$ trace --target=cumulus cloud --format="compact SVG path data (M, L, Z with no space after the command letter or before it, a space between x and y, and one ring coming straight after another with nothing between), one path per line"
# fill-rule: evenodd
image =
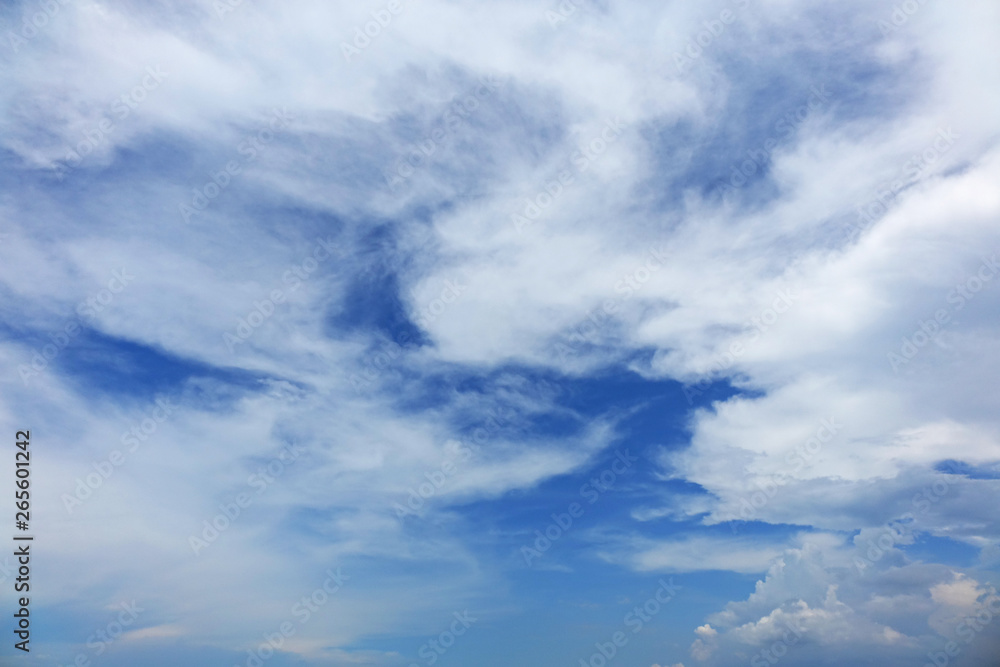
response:
M945 566L906 561L898 564L880 560L870 564L871 569L852 568L850 550L831 542L826 544L815 543L785 552L771 567L747 600L729 603L723 610L709 617L710 624L697 628L690 652L692 657L708 665L765 664L784 659L803 664L833 664L844 661L868 665L889 659L915 662L957 638L958 631L967 634L960 643L966 664L975 664L973 655L987 655L993 644L988 634L977 644L972 642L978 638L966 621L985 608L988 601L996 597L996 589Z
M794 634L797 664L883 664L931 652L991 596L1000 535L995 510L1000 442L995 396L1000 236L1000 81L995 67L997 7L987 3L923 4L900 25L893 2L849 2L826 8L792 1L586 4L554 24L535 3L512 1L490 8L440 0L408 5L367 40L355 41L377 7L260 0L224 9L202 2L67 3L30 37L7 42L0 154L4 166L0 276L2 421L11 432L30 422L58 454L39 464L47 581L76 619L125 597L142 596L151 612L123 644L172 641L242 654L340 564L352 579L283 651L311 660L394 662L393 650L347 651L374 636L435 633L434 617L490 598L510 566L484 548L482 506L520 499L586 469L629 434L627 407L578 400L590 383L627 371L655 393L666 381L686 384L677 432L637 437L653 469L623 492L621 518L595 517L582 552L630 572L764 574L752 596L691 622L694 660L721 665L745 662ZM254 501L198 555L189 546L243 492ZM3 32L19 35L34 6L16 2L3 13ZM994 645L979 631L960 659L971 661ZM965 559L932 553L943 543L975 554ZM159 398L176 406L164 420L152 418ZM231 601L223 619L208 600ZM289 446L303 452L292 463L280 458Z

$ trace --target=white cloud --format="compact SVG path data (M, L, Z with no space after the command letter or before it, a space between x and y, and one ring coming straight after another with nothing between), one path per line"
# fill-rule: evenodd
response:
M758 540L734 540L724 536L712 537L693 536L669 541L658 541L638 538L622 540L613 552L608 552L604 557L615 562L623 562L638 571L686 572L723 570L746 573L756 573L766 571L771 562L783 552L783 542L758 544Z
M831 541L816 541L800 549L789 550L771 566L765 578L757 582L756 589L745 601L732 602L708 619L710 623L697 629L690 651L693 658L714 666L746 664L749 659L787 658L801 664L826 664L823 660L873 665L891 655L893 660L916 660L954 638L956 625L992 593L993 588L943 566L880 561L872 563L869 569L860 571L849 566L849 552Z
M99 11L74 3L0 77L6 97L0 144L28 173L56 178L56 165L107 117L116 125L54 189L88 193L76 204L41 191L4 196L0 303L34 331L56 331L122 265L137 279L89 324L98 332L208 365L272 374L264 392L229 402L223 383L192 383L182 410L71 518L56 499L117 445L122 431L144 417L142 408L78 393L64 375L49 370L24 387L16 370L31 358L31 344L0 342L3 396L0 419L9 429L24 420L46 425L61 454L45 466L48 558L59 565L50 579L68 600L99 588L108 599L127 589L140 592L193 641L226 646L252 624L287 612L286 591L309 590L328 563L357 554L455 565L447 576L400 576L392 614L366 594L384 584L360 573L310 634L337 645L391 629L425 630L420 610L463 602L489 587L490 576L458 535L423 539L404 532L390 508L453 454L451 418L515 401L524 414L558 411L552 397L525 387L501 388L472 405L454 394L423 413L408 412L382 393L358 394L349 381L376 340L362 333L330 336L329 325L370 258L354 254L323 267L233 354L221 338L311 252L314 236L274 224L295 209L314 212L354 250L380 221L398 225L397 249L382 256L410 315L422 315L447 280L463 279L468 289L425 329L434 346L407 353L381 376L403 398L422 394L408 379L462 364L488 371L516 361L576 374L623 360L648 378L725 378L757 394L730 399L692 416L690 447L662 451L663 474L705 491L633 511L636 519L703 517L708 524L742 518L878 537L879 525L912 511L923 533L965 541L990 556L1000 537L994 509L998 480L955 476L926 512L914 497L946 478L929 467L950 457L985 466L1000 459L995 383L1000 364L995 317L1000 276L959 308L948 298L1000 248L999 73L982 65L996 50L997 7L986 3L925 4L905 30L876 41L873 22L892 13L891 2L855 3L821 10L799 1L761 2L683 74L672 59L723 5L622 5L584 12L553 34L537 4L513 1L491 10L439 0L408 8L356 60L347 64L339 46L368 15L365 7L302 1L245 3L220 22L207 3L182 3L177 15L146 16L129 3ZM906 561L897 541L878 564L899 563L904 586L860 593L850 546L802 536L788 564L775 565L749 600L728 606L696 640L695 659L723 659L712 646L758 645L782 622L800 622L819 644L840 639L885 649L924 635L935 605L966 608L983 584ZM726 61L783 57L784 86L804 91L820 83L840 39L859 67L830 82L831 100L775 151L760 200L718 199L698 187L731 169L697 161L743 136L712 131L743 117L771 70L734 69ZM494 436L429 504L432 520L447 523L449 504L522 490L585 465L614 438L613 421L600 419L573 437ZM762 572L789 547L787 541L684 535L664 540L623 539L605 557L639 570ZM245 485L247 474L289 440L305 442L310 454L196 561L189 554L186 537ZM383 174L429 132L454 96L491 72L507 83L397 194L385 187ZM191 226L177 212L277 105L298 118ZM843 231L944 129L959 137L912 178L855 244L843 241ZM320 542L307 544L294 570L270 577L284 555L271 539L284 525L314 515ZM565 168L576 180L520 235L509 219ZM951 323L896 372L887 358L942 308ZM115 118L111 103L140 83L148 65L169 74L125 119ZM624 132L582 171L572 157L619 117ZM567 356L556 351L608 301L616 308ZM787 458L816 435L825 418L844 424L814 455ZM882 71L887 88L858 101L857 71ZM666 257L637 290L620 286L643 270L651 247ZM232 599L234 614L222 622L193 599ZM776 321L755 338L744 327L773 309ZM842 32L818 39L832 23Z

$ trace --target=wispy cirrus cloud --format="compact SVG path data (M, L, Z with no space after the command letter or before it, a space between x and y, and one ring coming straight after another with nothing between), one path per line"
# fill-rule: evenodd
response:
M0 149L0 351L3 424L37 430L54 456L39 464L43 576L58 593L39 613L62 610L51 664L72 659L85 644L97 609L135 598L147 611L106 656L131 665L155 653L189 664L239 662L338 564L353 578L267 664L407 664L457 610L474 609L478 627L443 660L467 660L500 633L544 626L552 637L548 647L512 647L490 659L543 664L588 651L621 620L603 616L593 638L564 631L580 619L533 610L576 593L561 577L584 571L596 582L670 571L725 580L660 631L671 653L636 639L627 648L646 664L744 664L783 641L789 664L884 664L936 652L955 614L972 613L995 589L997 420L996 284L977 275L1000 249L997 74L982 65L996 50L997 9L982 3L923 4L913 13L885 1L822 7L788 1L602 5L507 2L489 8L446 2L353 5L257 1L216 5L198 2L12 3L2 11ZM636 453L635 470L581 517L540 571L525 571L517 549L609 465L619 444ZM197 557L187 542L289 446L302 454ZM148 419L159 398L178 407L70 514L61 500L122 447L122 436ZM857 567L855 551L909 511L915 529ZM394 508L461 451L469 453L411 516ZM984 630L959 658L972 664L995 646ZM922 326L943 308L950 318L930 335ZM123 266L133 278L118 292L108 282ZM901 364L887 355L903 355L924 330L927 340ZM40 11L47 17L30 39L23 32ZM974 298L951 296L979 279ZM837 431L810 445L831 418ZM586 593L615 608L597 585ZM761 578L748 599L744 583Z

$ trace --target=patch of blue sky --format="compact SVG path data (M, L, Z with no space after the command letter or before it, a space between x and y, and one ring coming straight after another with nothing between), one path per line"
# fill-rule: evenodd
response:
M183 358L149 345L145 345L85 328L72 344L67 346L54 361L55 366L68 381L80 388L82 396L100 395L112 397L119 401L149 401L161 394L178 394L190 386L195 394L189 398L197 401L200 407L211 409L219 398L228 396L228 404L247 394L263 390L267 375L242 369L219 367L195 360ZM197 385L199 380L213 381L213 391L209 392Z

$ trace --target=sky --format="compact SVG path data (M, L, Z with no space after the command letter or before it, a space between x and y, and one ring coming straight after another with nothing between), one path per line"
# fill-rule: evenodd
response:
M14 648L16 557L0 556L5 666L478 667L995 666L1000 649L1000 409L1000 4L986 0L719 0L693 1L227 0L9 0L0 12L0 487L14 492L16 431L31 430L31 653ZM4 501L5 520L16 535L14 502Z

